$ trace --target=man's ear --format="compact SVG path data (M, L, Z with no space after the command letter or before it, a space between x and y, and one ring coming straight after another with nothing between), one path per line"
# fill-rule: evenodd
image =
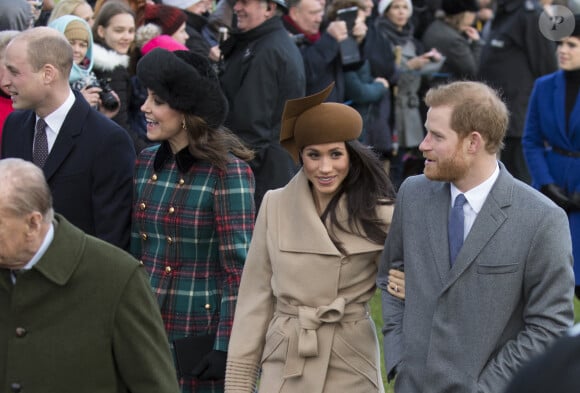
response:
M473 153L475 153L480 150L484 148L485 148L485 142L483 139L482 135L477 131L473 131L468 135L467 139L468 143L468 152Z
M274 12L276 9L276 4L270 1L269 1L267 6L267 10L270 12Z
M27 221L28 231L30 234L37 233L41 230L43 222L44 222L44 218L40 212L35 211L35 212L29 214L27 218Z
M43 81L47 84L49 84L57 78L58 72L58 71L54 65L49 64L45 64L42 68L43 76Z

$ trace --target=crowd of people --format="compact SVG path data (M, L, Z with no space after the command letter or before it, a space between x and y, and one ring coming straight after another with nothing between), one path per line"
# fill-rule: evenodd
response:
M579 354L580 339L574 329L574 296L580 294L580 203L580 9L574 2L517 0L0 0L0 390L10 392L366 392L385 392L385 382L392 382L396 393L419 392L514 393L531 391L527 378L547 370L578 367L566 359ZM540 20L562 10L569 31L556 38L543 35ZM377 289L381 292L383 360L369 304ZM553 372L547 374L554 392L580 386L580 382Z

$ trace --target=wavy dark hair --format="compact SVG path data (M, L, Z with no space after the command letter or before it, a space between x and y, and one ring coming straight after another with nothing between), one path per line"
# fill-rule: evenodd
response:
M383 244L387 234L384 224L384 218L377 216L377 205L394 205L396 194L395 189L376 154L371 148L365 146L356 140L345 141L346 149L349 155L350 165L349 171L337 193L333 197L321 217L322 221L330 220L329 234L333 242L342 253L346 252L333 232L333 228L367 237L372 243ZM348 217L348 228L344 228L338 221L336 213L339 201L343 194L346 194L346 201Z

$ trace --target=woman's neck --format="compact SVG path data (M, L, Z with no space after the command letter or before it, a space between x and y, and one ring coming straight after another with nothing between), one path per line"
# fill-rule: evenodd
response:
M333 195L322 194L318 192L317 191L314 187L311 187L311 191L313 196L314 202L317 212L319 216L322 215L328 206L331 200Z

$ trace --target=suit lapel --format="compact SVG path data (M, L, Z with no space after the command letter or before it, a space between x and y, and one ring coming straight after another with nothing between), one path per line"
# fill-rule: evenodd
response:
M84 99L79 99L78 94L75 93L75 102L69 111L58 134L57 138L45 164L43 169L46 179L49 181L73 149L76 137L81 133L83 125L83 120L86 116L87 112L89 108Z
M500 173L473 225L457 257L454 265L450 272L449 279L445 286L444 291L455 282L474 261L508 217L504 209L511 204L513 188L513 178L507 171L504 166L500 162Z
M428 206L426 217L427 231L429 237L429 241L440 278L442 283L446 281L449 274L450 263L449 260L449 252L447 226L450 204L450 188L448 183L432 182L432 191L427 200L420 200L424 207Z
M27 111L27 116L24 120L22 128L21 138L22 138L20 143L12 143L9 149L15 149L11 152L10 157L16 157L21 158L28 161L32 161L32 154L34 134L36 119L36 114L32 111Z

